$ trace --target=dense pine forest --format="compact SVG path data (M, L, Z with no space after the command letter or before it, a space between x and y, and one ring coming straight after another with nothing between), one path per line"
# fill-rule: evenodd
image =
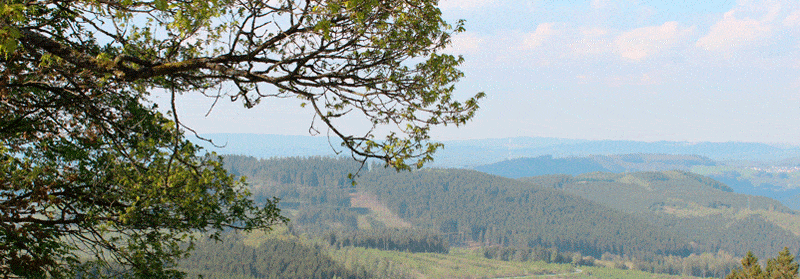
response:
M304 158L258 159L244 156L226 156L225 165L233 174L247 177L252 191L258 199L280 198L279 206L292 221L288 224L291 234L317 240L307 250L364 248L413 253L447 253L453 249L469 249L486 259L523 262L538 261L579 265L599 265L659 273L722 277L738 266L738 260L750 250L760 257L774 256L786 246L793 252L800 250L800 219L795 212L768 198L736 194L726 185L710 178L682 171L611 173L600 172L578 175L551 175L511 179L471 170L434 169L400 172L369 164L362 166L350 160L320 157ZM356 268L342 269L330 264L330 269L307 269L343 277L383 277L387 272L367 272ZM298 245L290 242L275 242L263 247L243 248L209 248L204 246L199 250L236 250L249 255L258 249L275 249L274 245ZM324 263L325 255L311 253L312 262ZM270 277L252 267L249 272L236 273ZM228 270L207 265L200 270ZM355 182L347 177L351 173L357 173ZM290 265L281 270L293 270Z

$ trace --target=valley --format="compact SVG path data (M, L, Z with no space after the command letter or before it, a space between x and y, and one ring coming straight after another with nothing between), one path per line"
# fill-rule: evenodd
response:
M676 276L722 277L738 266L738 261L748 250L767 258L788 246L792 252L800 250L800 214L770 198L736 193L728 186L711 178L683 170L620 172L593 172L575 175L553 174L512 179L471 170L430 168L407 172L399 172L374 164L363 167L347 158L299 157L264 159L230 155L225 157L225 165L232 174L247 177L256 200L280 197L279 206L290 220L285 235L299 239L317 251L324 251L359 273L356 262L365 261L385 262L384 266L411 265L416 273L403 275L409 278L489 278L493 276L520 275L520 268L533 271L532 263L567 264L588 272L606 272L609 267L616 272L634 271ZM387 268L358 275L391 278L400 274ZM662 157L657 160L688 162L708 162L694 157ZM472 265L491 267L492 272L471 270ZM361 168L354 185L347 175ZM565 278L582 278L579 273ZM470 263L465 266L449 262Z
M771 257L786 246L794 253L800 252L800 214L791 199L781 199L774 195L791 193L800 177L794 173L792 160L772 161L720 160L700 155L634 153L559 157L551 155L504 160L478 165L492 156L479 155L497 149L497 143L520 141L514 140L459 142L463 146L486 145L474 150L479 154L461 161L474 166L466 168L427 168L405 172L388 169L373 161L363 166L349 159L313 156L262 158L226 154L224 165L231 174L246 177L256 200L280 199L279 207L291 221L284 233L341 263L345 270L365 272L353 278L494 278L554 274L559 278L652 278L723 277L739 266L739 259L749 250L761 258ZM764 146L735 144L688 146L662 143L637 143L643 150L659 146L676 150L695 148L739 150L741 156L746 157L747 150L764 151ZM555 139L536 139L516 146L550 148L580 145L585 150L597 150L592 141L562 141ZM595 144L630 147L630 143L599 142ZM791 154L793 149L772 149L772 154ZM355 174L355 180L348 179L348 174ZM584 272L571 274L576 268ZM367 268L381 265L380 270Z

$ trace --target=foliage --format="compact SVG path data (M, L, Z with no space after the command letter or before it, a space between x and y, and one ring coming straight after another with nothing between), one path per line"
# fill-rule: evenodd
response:
M211 0L207 1L36 1L9 0L0 2L0 275L7 277L69 277L79 275L158 278L182 276L173 265L193 247L178 244L193 239L197 232L210 232L213 237L226 228L251 230L269 227L283 221L274 198L261 199L263 206L251 201L245 185L226 173L215 155L205 155L185 139L184 132L191 129L181 123L174 100L184 91L241 101L248 109L266 97L297 97L308 103L319 121L310 128L327 127L357 159L378 158L398 170L423 165L440 145L428 142L428 131L433 125L463 124L474 115L481 93L463 103L453 99L453 84L464 75L456 69L463 59L438 53L449 44L451 34L463 30L461 23L452 27L442 20L435 1L312 1ZM336 120L356 112L373 124L370 130L353 136L340 131ZM148 103L152 94L169 94L171 106L165 115ZM375 139L374 129L385 123L399 127L382 140Z
M33 114L42 116L21 119L28 124L20 126L4 126L0 151L0 186L0 204L2 223L0 230L0 274L27 277L69 277L69 273L94 272L139 277L178 276L171 268L175 259L184 256L187 250L177 244L192 240L195 231L218 231L228 228L252 229L265 228L283 221L273 199L260 206L247 198L249 194L243 183L226 174L219 161L212 156L196 156L196 147L180 138L171 122L152 110L142 106L137 99L113 94L91 103L54 99L48 101L64 102L67 107L34 109ZM106 103L108 111L99 119L89 116L85 110L96 109L98 102ZM34 90L32 94L44 98L49 94ZM63 113L66 117L46 117L50 113Z
M784 250L779 253L778 257L773 259L769 259L767 263L766 272L771 278L788 279L797 278L798 274L798 269L800 266L795 260L794 256L790 253L788 248L784 248Z
M398 169L421 167L442 144L428 142L430 127L437 125L462 125L473 117L483 92L463 102L453 99L454 83L464 75L455 68L463 62L463 58L439 53L449 44L452 33L463 31L463 22L451 27L442 18L434 0L399 1L343 0L282 0L269 2L250 0L170 1L165 0L145 1L100 2L84 0L61 2L12 0L2 2L0 32L7 35L0 43L6 77L3 85L16 89L10 93L17 94L35 89L56 95L70 92L87 97L127 89L127 95L139 96L158 88L174 93L197 91L217 99L224 97L241 101L247 109L255 106L265 97L295 97L307 104L322 124L310 126L312 131L318 131L319 125L342 139L344 148L360 159L377 158ZM362 133L351 135L336 124L337 120L352 113L361 114L373 127ZM384 140L375 139L374 129L383 124L393 125Z

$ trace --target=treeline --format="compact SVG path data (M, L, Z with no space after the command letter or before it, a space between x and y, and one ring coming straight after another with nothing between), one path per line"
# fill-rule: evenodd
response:
M652 210L654 205L661 204L679 209L683 209L692 204L707 207L760 210L768 210L791 214L793 211L779 202L770 198L733 193L732 189L719 181L697 174L681 171L665 171L663 172L611 173L592 173L575 176L567 175L551 175L521 178L521 181L532 183L543 187L557 189L580 196L623 211L637 213Z
M728 274L738 266L738 258L728 253L722 251L718 253L712 253L692 254L686 257L670 256L658 256L647 260L623 257L612 255L607 255L600 259L612 262L614 267L626 269L633 269L647 272L686 276L707 277L721 278Z
M330 231L323 235L323 240L332 246L339 248L349 246L369 248L383 250L402 251L416 253L449 253L449 245L445 239L438 235L419 230L405 229L381 229L379 230L336 231Z
M556 248L534 247L513 247L492 246L481 248L481 254L488 259L497 259L505 261L542 261L550 263L570 263L577 266L603 266L621 269L629 269L655 273L688 276L721 278L730 273L739 266L739 259L726 252L694 254L685 257L673 256L654 256L646 260L642 259L605 253L599 258L584 256L578 252L570 252L560 251Z
M589 266L594 265L595 258L591 256L584 256L579 252L568 252L560 251L554 247L523 247L525 248L518 247L502 246L496 245L481 248L480 252L485 258L492 259L497 259L505 261L541 261L549 263L570 263L576 265Z

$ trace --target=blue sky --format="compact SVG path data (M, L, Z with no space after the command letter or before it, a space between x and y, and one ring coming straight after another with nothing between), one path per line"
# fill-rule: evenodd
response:
M476 118L464 127L435 129L434 136L440 140L512 137L518 136L655 141L738 141L800 144L800 1L518 1L496 0L445 0L440 4L447 20L465 19L467 31L456 36L447 52L463 55L467 61L462 68L467 76L457 87L461 99L483 90L487 95ZM244 110L241 105L222 102L206 117L209 100L187 94L181 99L183 120L202 133L224 132L307 135L312 113L300 108L295 100L264 100L264 104L252 110ZM344 124L357 127L356 120Z

